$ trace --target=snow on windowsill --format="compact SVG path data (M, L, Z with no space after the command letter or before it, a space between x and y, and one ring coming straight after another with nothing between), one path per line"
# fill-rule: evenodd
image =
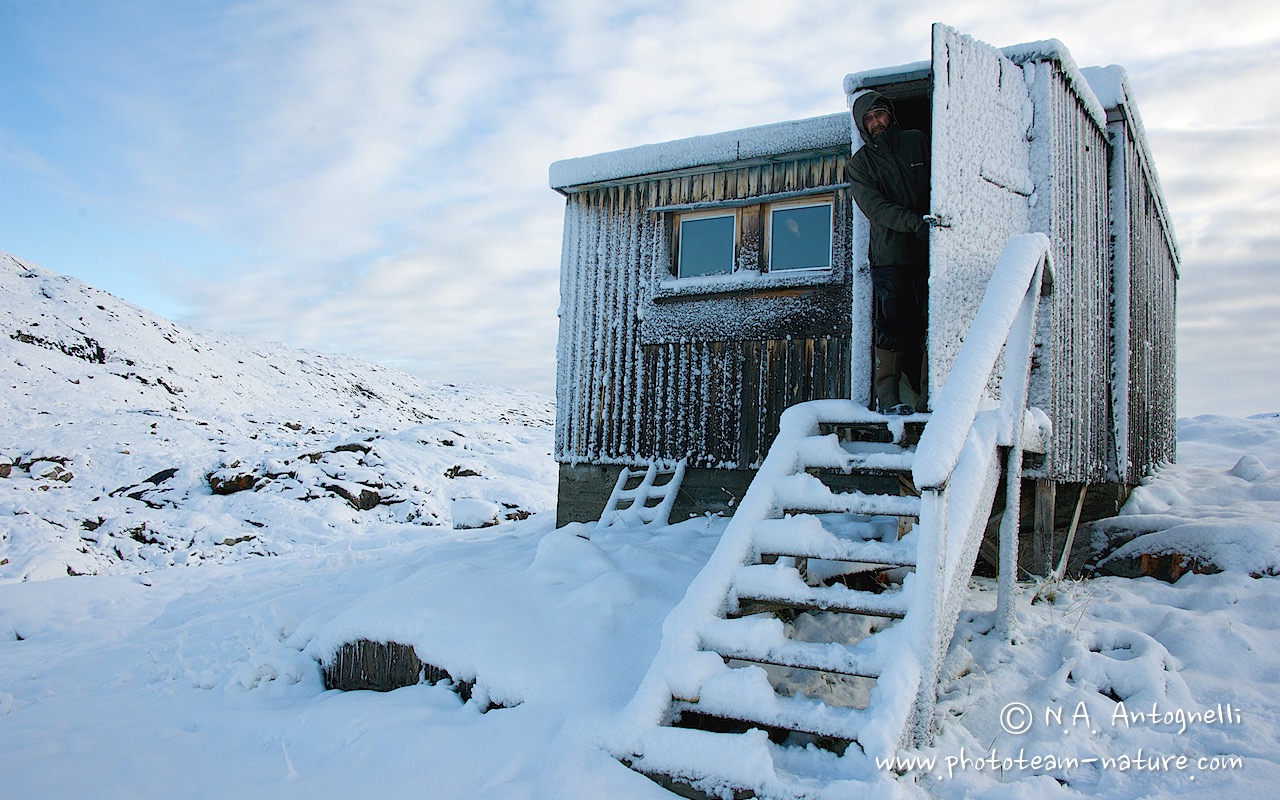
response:
M761 272L753 270L741 270L729 275L716 275L681 278L669 278L660 281L653 298L658 301L714 294L749 293L781 289L831 285L839 282L834 270L828 266L823 268L797 269L775 272Z

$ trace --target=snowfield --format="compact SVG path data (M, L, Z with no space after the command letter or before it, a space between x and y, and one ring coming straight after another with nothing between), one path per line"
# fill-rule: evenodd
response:
M425 381L353 359L192 332L68 277L58 276L0 252L0 379L5 427L0 443L0 516L5 520L0 582L74 575L131 573L178 565L228 561L293 552L383 532L378 523L403 523L391 535L413 538L456 527L480 527L554 508L555 466L550 457L554 410L550 397L494 387L456 386Z
M655 530L555 526L551 400L507 389L437 385L349 359L194 333L84 285L0 255L0 360L4 413L0 450L0 798L671 798L670 794L617 762L604 751L658 648L663 621L710 556L727 521L702 517ZM948 657L935 744L886 766L899 798L1270 797L1280 780L1280 635L1280 414L1245 419L1201 417L1180 422L1179 460L1137 490L1122 515L1092 531L1098 548L1188 556L1200 569L1173 583L1111 577L1020 587L1015 645L996 640L993 583L975 579ZM319 661L359 638L411 644L423 659L476 686L467 703L448 685L420 685L386 693L324 691Z

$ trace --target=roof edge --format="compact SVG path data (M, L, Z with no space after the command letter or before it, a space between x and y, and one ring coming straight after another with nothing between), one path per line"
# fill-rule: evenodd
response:
M1089 84L1093 92L1105 109L1117 111L1124 120L1139 152L1143 170L1147 173L1152 184L1156 203L1165 222L1166 230L1174 261L1175 274L1180 273L1181 251L1172 227L1172 217L1168 207L1142 118L1133 96L1127 71L1120 65L1109 65L1105 67L1089 67L1081 70L1083 77Z
M640 146L588 156L557 161L549 166L549 187L562 192L572 191L576 187L611 182L648 175L757 159L766 159L790 153L850 145L852 130L847 111L834 114L782 122Z

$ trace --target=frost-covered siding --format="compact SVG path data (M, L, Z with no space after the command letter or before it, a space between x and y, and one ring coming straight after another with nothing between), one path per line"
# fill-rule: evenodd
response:
M695 465L723 467L758 466L778 430L780 415L786 408L804 400L848 397L849 386L848 338L831 336L719 342L689 342L644 346L646 411L640 452L668 461L690 456Z
M1145 145L1140 119L1126 100L1111 112L1109 127L1117 154L1116 183L1124 189L1116 194L1123 204L1116 211L1117 283L1126 283L1128 303L1117 316L1117 394L1125 393L1117 399L1121 479L1134 484L1159 464L1174 460L1176 453L1176 365L1175 310L1179 255L1156 175Z
M556 459L563 463L611 464L689 458L692 466L749 466L758 462L776 430L778 416L785 407L801 400L848 396L851 199L842 181L849 140L846 122L842 141L826 151L701 173L656 175L611 186L568 189L563 249L557 387ZM833 270L805 276L743 272L717 280L671 281L670 269L672 212L653 209L784 196L825 188L834 198ZM754 266L749 227L744 224L744 245L739 255L739 270Z
M1177 255L1167 231L1167 221L1152 189L1151 173L1142 167L1145 162L1131 137L1125 136L1126 182L1129 186L1127 216L1128 278L1132 296L1143 301L1131 305L1128 332L1127 463L1122 466L1130 483L1150 473L1156 465L1174 460L1176 452L1176 349L1174 320L1176 295Z
M1113 285L1109 245L1108 143L1096 99L1071 65L1056 59L1025 62L1023 67L1035 110L1031 136L1031 157L1036 187L1030 210L1032 229L1046 233L1051 237L1054 287L1047 314L1043 314L1030 402L1048 411L1053 422L1050 474L1056 481L1091 482L1115 480L1111 404Z

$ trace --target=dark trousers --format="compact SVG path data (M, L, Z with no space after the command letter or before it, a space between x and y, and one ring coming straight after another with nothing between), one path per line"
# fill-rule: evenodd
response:
M902 371L916 390L920 389L919 369L923 355L927 327L928 271L924 265L891 265L871 268L874 302L874 330L876 347L901 354L903 360Z

